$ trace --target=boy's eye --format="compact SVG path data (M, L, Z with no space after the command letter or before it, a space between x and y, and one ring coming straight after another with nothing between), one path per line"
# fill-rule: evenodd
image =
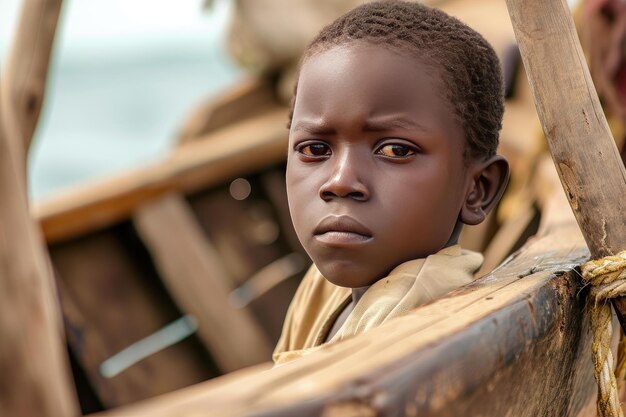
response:
M394 158L398 158L407 157L415 154L416 152L414 149L408 146L400 144L387 144L381 146L376 150L376 154L382 155L388 157Z
M331 151L329 146L323 143L315 143L311 144L306 144L302 146L297 149L298 151L306 156L313 157L318 157L330 155Z

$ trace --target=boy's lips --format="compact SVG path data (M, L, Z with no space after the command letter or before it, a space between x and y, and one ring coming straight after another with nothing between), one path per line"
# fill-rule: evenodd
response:
M343 215L341 216L329 216L323 219L316 227L312 233L317 240L330 245L341 245L359 243L366 241L372 238L372 232L356 220L348 216Z

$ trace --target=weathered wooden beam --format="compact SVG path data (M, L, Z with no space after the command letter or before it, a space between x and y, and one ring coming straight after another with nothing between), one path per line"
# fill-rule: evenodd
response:
M40 232L30 215L27 201L24 160L20 145L7 140L3 127L4 115L0 110L0 224L0 326L0 366L2 376L0 386L0 414L19 416L73 416L77 414L77 406L68 372L69 368L62 336L63 332L56 297L56 290L48 267L49 263Z
M83 185L34 205L34 214L39 220L47 241L51 243L68 239L90 231L97 230L129 217L134 210L149 200L172 191L187 193L219 184L235 175L242 175L277 163L285 159L288 132L286 128L287 108L280 108L231 127L221 129L205 137L179 147L163 160L99 182Z
M216 96L212 96L209 100L199 104L187 115L181 126L178 139L179 144L201 139L211 132L262 114L272 110L279 106L269 79L256 77L250 77L229 88Z
M78 415L78 407L69 374L69 369L55 288L41 234L29 211L26 182L26 151L35 126L45 84L45 71L61 1L24 1L21 19L12 54L0 84L0 335L0 415L66 417Z
M162 279L182 310L195 316L199 323L198 334L222 371L227 372L263 362L271 359L271 346L261 328L247 309L239 309L229 303L228 297L234 285L233 281L222 266L218 253L206 236L202 234L201 228L183 197L175 193L146 204L138 209L134 216L134 224L152 256Z
M529 1L507 0L510 16L522 56L540 120L556 167L570 204L593 258L599 258L617 253L626 248L626 171L606 120L590 75L566 0L533 0ZM626 331L626 301L622 298L614 302L622 328Z
M19 21L11 49L1 73L0 82L2 86L1 103L5 118L5 132L11 140L19 141L22 148L22 158L26 157L37 123L44 98L49 62L58 19L61 10L62 0L24 0Z

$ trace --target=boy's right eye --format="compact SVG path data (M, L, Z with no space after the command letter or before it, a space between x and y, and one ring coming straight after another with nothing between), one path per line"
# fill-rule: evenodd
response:
M297 151L305 156L310 157L320 157L327 156L331 154L331 149L327 144L323 143L304 143L297 147Z

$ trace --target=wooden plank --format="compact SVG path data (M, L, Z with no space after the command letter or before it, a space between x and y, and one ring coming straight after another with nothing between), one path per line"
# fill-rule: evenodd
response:
M69 239L91 231L104 228L126 218L144 202L172 191L189 193L215 185L234 176L241 175L272 165L285 158L288 133L286 127L287 109L279 109L264 115L218 131L202 139L178 148L163 160L111 178L77 187L35 204L33 212L40 222L46 240L51 243Z
M522 1L506 0L509 9L540 119L556 166L570 203L593 256L602 257L626 248L626 219L623 215L626 204L626 172L612 137L592 82L567 3L563 0L541 1Z
M39 116L45 94L49 60L55 35L57 23L62 5L62 0L23 0L16 33L0 79L2 93L0 97L1 105L5 120L5 133L14 140L19 141L23 153L22 158L26 157Z
M68 371L68 363L62 336L62 330L55 288L48 266L48 260L39 231L29 213L24 175L25 169L21 145L8 143L3 131L4 116L0 115L0 235L0 364L0 415L15 416L73 416L77 414L77 404Z
M0 337L0 415L13 416L49 416L68 417L78 415L78 405L69 374L69 364L65 349L56 292L40 233L29 213L26 180L26 155L37 121L44 94L48 60L61 4L60 0L28 0L23 3L20 20L11 53L0 78L0 225Z
M275 267L269 267L292 251L292 245L299 244L289 217L284 178L284 168L280 166L267 172L238 178L230 184L188 196L188 201L202 230L210 239L219 256L224 269L233 280L237 290L232 293L230 300L236 303L246 300L250 303L248 307L261 326L272 344L276 343L280 335L285 314L302 274L294 276L281 274L283 278L287 278L256 299L248 290L251 279L257 278L260 271L275 271ZM247 193L237 195L236 187L231 190L231 186L237 184L250 192L243 198ZM277 283L277 276L272 272L272 281ZM273 178L269 183L265 178Z
M317 352L292 363L267 371L255 371L231 375L139 405L105 414L118 417L192 416L199 412L224 416L408 415L413 416L500 415L531 416L544 415L585 416L595 395L592 365L586 353L591 341L587 321L583 320L584 292L573 269L589 256L577 226L571 223L551 230L551 235L534 240L497 270L474 283L392 322L339 343L326 345Z
M104 362L140 340L153 334L180 317L180 313L159 281L158 276L152 267L150 258L132 229L132 225L127 223L101 232L85 236L78 240L52 246L51 255L57 274L57 282L61 290L61 298L69 346L104 406L110 408L134 402L197 383L218 375L219 371L211 366L210 359L197 339L193 336L151 355L114 375L104 373L102 367Z
M507 0L507 4L526 70L537 109L554 162L571 207L594 259L614 254L626 248L626 218L623 214L626 207L626 171L612 136L593 84L566 0L530 1ZM622 327L626 332L626 296L613 301Z
M228 296L233 287L233 282L223 267L218 254L206 236L202 234L201 229L190 208L180 195L171 194L143 206L134 214L134 222L139 233L151 253L162 279L183 310L194 315L199 322L199 335L223 371L228 372L271 359L271 347L261 329L247 310L236 308L228 302Z
M212 244L218 252L225 269L233 280L234 285L242 284L260 269L282 256L285 252L281 244L281 228L274 214L274 208L269 203L262 192L257 175L244 178L238 178L237 181L245 181L250 188L250 195L241 201L232 197L228 185L189 197L189 202L199 225L206 235L211 237Z
M207 134L224 127L264 113L278 107L278 103L274 95L273 88L269 80L256 77L249 77L223 92L196 106L184 120L178 138L179 143L185 143L203 138Z

